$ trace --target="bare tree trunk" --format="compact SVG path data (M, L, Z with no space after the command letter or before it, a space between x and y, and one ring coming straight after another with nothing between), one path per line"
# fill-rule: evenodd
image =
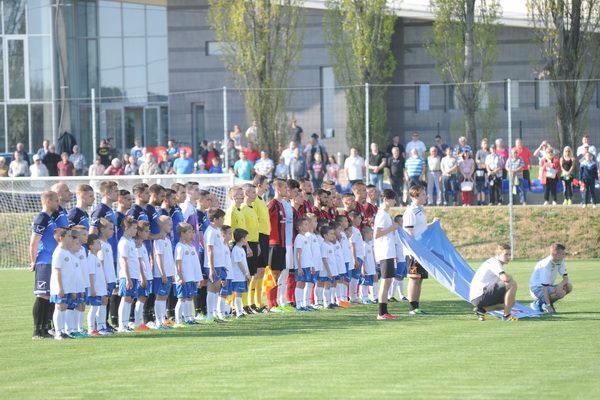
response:
M476 121L475 116L477 109L477 102L475 87L473 86L474 66L474 35L475 13L475 0L467 0L465 3L465 25L464 50L465 54L464 61L464 75L462 91L464 105L465 119L465 134L470 145L476 148L477 142Z

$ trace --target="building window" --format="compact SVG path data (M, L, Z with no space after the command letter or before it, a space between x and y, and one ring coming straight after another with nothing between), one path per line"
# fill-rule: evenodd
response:
M456 85L449 84L447 87L447 110L449 111L458 110L459 108L460 103L458 97L458 91Z
M548 80L543 80L535 79L535 105L536 109L547 108L550 104L550 86Z
M429 111L430 107L430 85L427 83L417 83L416 94L416 111L419 112L425 111Z
M335 109L334 105L335 99L335 75L332 67L321 67L320 70L321 96L321 131L325 137L333 137L334 133L334 113Z
M519 80L511 80L510 90L511 100L511 109L519 109ZM508 110L508 92L509 94L508 85L508 79L505 82L505 104L504 108Z
M205 47L206 55L207 56L219 56L224 54L224 47L225 43L224 42L212 41L206 41Z

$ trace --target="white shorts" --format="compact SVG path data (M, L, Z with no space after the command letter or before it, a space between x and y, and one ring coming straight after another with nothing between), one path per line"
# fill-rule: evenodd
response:
M537 286L533 287L530 287L530 295L535 299L545 300L544 299L544 293L543 286ZM553 294L556 290L556 285L549 285L548 287L547 285L549 295Z
M286 246L286 269L294 269L294 256L293 247L291 246Z

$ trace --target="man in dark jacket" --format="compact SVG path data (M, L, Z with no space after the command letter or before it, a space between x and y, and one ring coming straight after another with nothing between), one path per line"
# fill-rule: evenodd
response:
M56 153L56 146L52 144L49 146L48 153L44 157L42 161L48 170L49 176L58 176L58 169L57 165L61 160L61 155Z
M57 140L57 154L61 154L65 152L69 154L69 155L73 153L73 147L78 143L73 135L66 131L65 130Z

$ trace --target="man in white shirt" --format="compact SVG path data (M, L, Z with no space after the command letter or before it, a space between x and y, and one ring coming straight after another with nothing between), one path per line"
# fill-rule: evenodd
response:
M259 158L254 165L255 174L265 176L271 181L273 176L274 165L273 160L270 159L267 152L263 150L260 154L260 158Z
M597 155L597 150L595 146L590 144L589 141L589 135L585 134L582 138L582 145L577 148L577 150L576 154L579 159L586 151L592 153L595 158Z
M479 320L483 321L486 312L495 310L504 309L503 320L510 321L518 321L511 313L512 308L515 302L517 287L516 281L504 271L504 266L511 260L511 247L507 244L500 244L497 247L495 256L485 261L476 272L471 283L469 300L475 307L474 311Z
M350 184L354 183L356 181L362 181L364 178L364 171L363 171L365 164L364 158L359 155L356 148L350 148L350 156L345 159L344 165L344 169L347 178Z
M555 243L550 246L550 255L538 262L535 266L529 282L530 293L535 300L531 305L532 309L542 312L545 304L547 313L555 313L554 303L568 294L572 291L573 287L569 280L564 260L565 254L565 246L559 243ZM554 284L559 273L562 277L562 281L558 284Z
M33 177L42 177L49 176L49 173L47 167L41 162L41 158L38 154L34 154L36 155L33 155L33 164L29 166L30 176Z
M424 155L427 149L425 143L420 140L419 139L419 133L415 132L414 131L411 135L412 140L406 144L405 151L407 154L411 154L412 148L417 149L418 154L419 158L425 159Z

